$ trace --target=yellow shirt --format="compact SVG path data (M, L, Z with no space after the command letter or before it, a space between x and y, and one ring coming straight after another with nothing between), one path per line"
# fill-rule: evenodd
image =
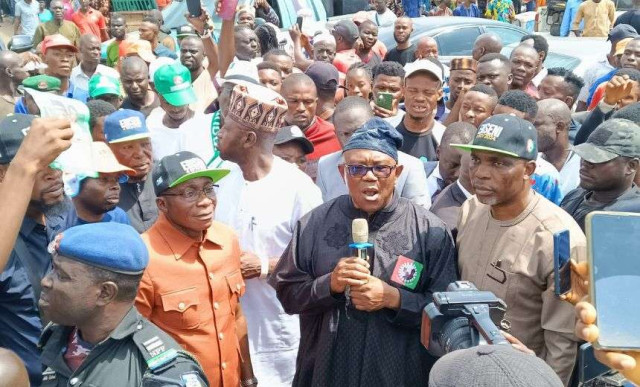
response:
M584 29L581 36L588 37L607 37L615 18L615 4L610 0L601 0L598 4L592 0L588 0L580 5L576 17L572 26L573 31L578 30L580 22L584 19Z

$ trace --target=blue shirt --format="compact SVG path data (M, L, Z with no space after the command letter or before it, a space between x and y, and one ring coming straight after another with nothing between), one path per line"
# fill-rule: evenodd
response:
M51 239L61 232L74 226L90 223L78 217L77 212L74 206L70 205L61 216L62 219L55 227L51 227L50 238ZM115 222L130 225L129 219L125 211L118 207L117 207L112 210L105 213L100 222Z
M8 262L4 270L0 275L0 347L11 349L24 361L29 375L31 384L35 386L40 385L42 374L42 366L40 360L40 352L37 346L42 329L42 324L37 306L39 294L32 285L33 281L39 281L47 274L51 267L51 257L47 250L48 243L47 234L44 226L36 223L33 219L25 217Z
M455 10L454 8L453 14L454 16L473 17L481 17L480 11L477 5L473 3L471 3L469 8L468 9L463 5L465 4L460 4Z
M64 95L65 97L75 99L81 102L86 103L89 97L88 91L83 89L77 88L69 80L69 87ZM24 101L24 97L20 97L16 103L14 109L14 113L27 114L31 114L27 110L26 105Z
M155 50L154 49L154 54L158 57L168 57L172 59L177 59L177 54L161 44L158 44Z
M589 95L587 99L587 105L588 107L591 103L595 93L598 88L598 86L602 84L602 83L609 82L617 72L620 69L616 68L615 68L608 73L601 77L596 80L591 86L589 90Z

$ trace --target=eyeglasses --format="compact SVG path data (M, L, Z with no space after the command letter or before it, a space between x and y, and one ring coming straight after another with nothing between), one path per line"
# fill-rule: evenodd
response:
M377 165L373 166L357 165L346 165L348 174L352 176L363 177L370 171L374 174L373 175L379 178L388 178L393 170L396 168L396 165L392 166L386 165Z
M188 188L183 191L179 193L164 193L160 196L179 196L183 198L186 202L195 203L200 197L203 193L207 198L212 199L216 199L215 188L219 185L211 184L201 189Z

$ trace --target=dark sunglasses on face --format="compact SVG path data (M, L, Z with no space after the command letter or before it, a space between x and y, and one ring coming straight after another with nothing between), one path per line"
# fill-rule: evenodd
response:
M370 170L373 174L373 175L379 178L388 178L393 170L397 167L396 166L382 165L368 166L356 164L352 164L350 165L346 165L347 173L352 176L361 177L365 176Z

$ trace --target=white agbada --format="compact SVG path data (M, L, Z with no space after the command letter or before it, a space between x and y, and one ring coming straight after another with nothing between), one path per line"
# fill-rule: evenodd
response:
M215 218L233 228L237 232L242 250L255 253L262 260L280 256L291 241L295 224L305 214L322 203L321 193L312 180L294 165L274 156L272 168L267 176L257 181L249 182L245 180L239 166L226 161L221 167L230 169L231 173L219 182L218 195L218 203L215 213ZM254 278L245 281L247 290L241 300L242 307L247 321L251 357L254 373L263 387L291 386L295 372L296 360L300 336L298 316L286 314L276 296L275 290L264 279Z

